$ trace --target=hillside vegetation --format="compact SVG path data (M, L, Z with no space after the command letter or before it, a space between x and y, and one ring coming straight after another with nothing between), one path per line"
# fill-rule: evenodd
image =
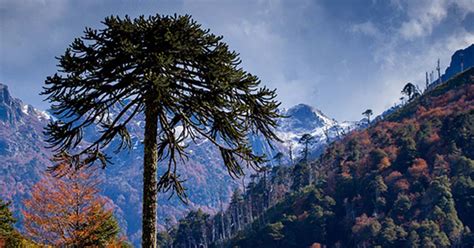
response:
M474 240L471 230L474 226L474 181L474 67L410 101L406 105L364 130L354 131L327 147L317 161L302 161L290 166L264 167L261 172L253 176L244 193L237 189L228 208L211 217L200 211L191 212L175 226L160 234L163 247L192 247L201 245L205 247L323 247L472 247Z

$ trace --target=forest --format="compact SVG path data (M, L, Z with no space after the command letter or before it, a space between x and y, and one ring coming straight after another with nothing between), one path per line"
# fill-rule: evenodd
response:
M466 72L435 88L414 96L403 106L388 116L371 124L367 129L354 131L329 145L317 160L306 162L304 154L294 164L260 168L259 172L251 176L251 180L244 190L236 189L228 208L212 216L200 210L192 211L176 225L169 225L166 230L159 233L161 247L414 247L473 247L474 235L471 231L474 224L472 209L474 202L474 67ZM289 154L280 154L275 160ZM302 143L309 138L302 137Z

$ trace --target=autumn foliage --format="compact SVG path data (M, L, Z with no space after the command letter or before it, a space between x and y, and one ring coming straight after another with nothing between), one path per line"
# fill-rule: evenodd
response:
M82 170L74 173L70 173L58 178L45 174L41 180L33 187L31 194L31 198L24 201L25 207L23 213L26 231L28 236L39 243L61 247L68 246L78 247L93 246L107 246L112 244L116 245L117 241L116 237L119 231L118 225L113 216L113 212L106 198L99 195L98 185L99 181L92 171Z
M474 67L467 71L411 100L389 114L374 120L368 128L354 131L329 145L317 160L309 162L303 173L293 173L289 180L300 182L299 187L288 190L286 196L263 214L256 224L232 238L229 247L309 247L314 243L330 247L474 247L474 123ZM267 235L278 236L278 240L264 239ZM304 175L311 180L299 181L300 174ZM280 176L276 175L271 181L281 181Z

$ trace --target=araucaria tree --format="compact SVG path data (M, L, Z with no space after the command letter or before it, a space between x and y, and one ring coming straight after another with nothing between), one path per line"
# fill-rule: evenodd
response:
M407 96L409 101L410 101L420 95L419 91L415 85L409 82L409 83L406 84L402 90L401 93Z
M107 200L99 194L97 186L99 182L97 178L92 172L82 169L73 174L69 174L60 178L56 178L46 173L43 178L33 186L31 193L31 198L24 201L25 209L23 212L24 220L24 225L28 236L35 241L45 245L51 245L61 247L87 247L92 246L103 247L119 242L117 236L120 230L118 224L113 215L113 209L107 206Z
M278 139L272 130L276 125L278 103L275 91L260 86L259 78L241 69L238 54L228 48L221 38L204 29L188 16L156 16L131 18L107 17L103 23L105 27L98 30L86 28L83 37L76 39L59 59L59 73L47 78L44 92L59 120L49 124L46 130L47 140L55 150L57 161L66 161L76 168L99 161L104 168L110 161L110 157L103 152L114 139L121 141L117 151L131 147L130 137L126 125L137 115L144 114L146 123L144 133L143 216L142 247L156 247L156 216L158 191L174 190L180 198L185 196L184 189L176 173L177 159L186 159L186 144L182 141L205 137L218 147L230 175L238 177L243 174L242 165L256 167L265 161L265 157L253 153L247 138L251 132L263 135L269 141ZM83 129L93 125L97 127L98 135L93 141L83 142ZM166 169L157 181L157 165L161 160Z
M361 114L367 117L367 121L370 126L370 116L373 115L373 111L370 109L368 109L366 110Z
M306 163L309 153L309 145L314 141L314 137L312 135L305 133L307 134L303 134L303 136L299 139L299 143L304 145L302 152L303 158L303 159Z

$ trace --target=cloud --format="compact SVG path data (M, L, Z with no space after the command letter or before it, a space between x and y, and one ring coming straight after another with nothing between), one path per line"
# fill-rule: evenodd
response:
M465 1L423 1L392 0L391 5L392 13L388 22L382 23L379 18L372 19L349 26L350 33L358 33L373 38L371 45L373 51L369 53L378 68L368 73L372 74L366 87L373 87L367 92L371 97L363 99L355 96L351 98L356 106L364 103L372 107L378 114L398 101L400 90L406 82L413 82L423 88L425 72L435 69L437 59L441 59L441 68L446 68L454 51L468 46L474 43L474 35L466 26L458 25L462 20L472 16L474 5L470 5Z
M415 38L426 36L431 34L434 27L440 23L447 16L447 12L448 2L445 0L440 0L436 1L430 0L426 0L422 1L408 1L407 13L409 20L405 22L403 22L399 30L400 33L403 38L408 40L412 40Z
M68 0L0 0L0 80L11 85L14 94L43 109L49 107L37 95L46 76L56 71L54 56L60 55L72 40L81 34L84 26L99 27L103 17L111 14L137 16L143 14L191 14L195 20L216 34L223 35L230 48L240 53L244 69L258 76L268 88L277 88L278 98L286 108L298 103L308 103L321 109L330 116L341 120L360 118L360 111L368 107L380 111L398 99L399 89L407 80L417 82L439 57L443 67L448 63L451 53L472 41L472 33L469 24L474 7L471 0L435 0L395 0L387 1L361 0L358 5L329 0L314 1L310 0L287 1L279 0L238 1L192 0L171 1L163 0L140 0L138 4L131 1L105 0L101 1L87 0L78 1Z
M395 5L400 9L405 11L408 19L402 23L398 31L402 38L406 40L411 40L431 35L434 28L447 18L448 14L450 8L456 8L458 12L456 13L463 19L470 13L474 13L474 2L471 0L459 0L455 1L445 0L434 0L406 1L398 0Z
M51 32L51 25L63 17L67 10L69 1L55 0L1 0L0 5L0 29L2 33L0 40L0 55L2 60L6 60L10 63L24 63L29 60L35 55L35 51L40 52L37 46L34 50L29 44L32 40L36 40L36 45L43 49L52 43L57 42L59 33ZM46 33L48 33L47 39L37 39Z
M349 31L353 33L358 33L371 37L377 37L380 35L380 31L379 30L375 25L374 23L370 21L366 21L366 22L355 24L350 27Z
M379 113L394 103L398 101L400 90L406 82L411 82L416 84L422 89L424 88L425 76L425 72L435 71L436 62L439 58L441 63L441 68L446 68L449 64L452 53L459 49L464 48L474 43L474 34L459 29L458 31L448 36L441 37L429 44L430 45L418 50L404 50L393 47L384 51L391 60L391 64L383 64L380 71L376 72L373 76L383 83L375 85L373 91L379 93L373 95L372 101L379 103L373 110Z

